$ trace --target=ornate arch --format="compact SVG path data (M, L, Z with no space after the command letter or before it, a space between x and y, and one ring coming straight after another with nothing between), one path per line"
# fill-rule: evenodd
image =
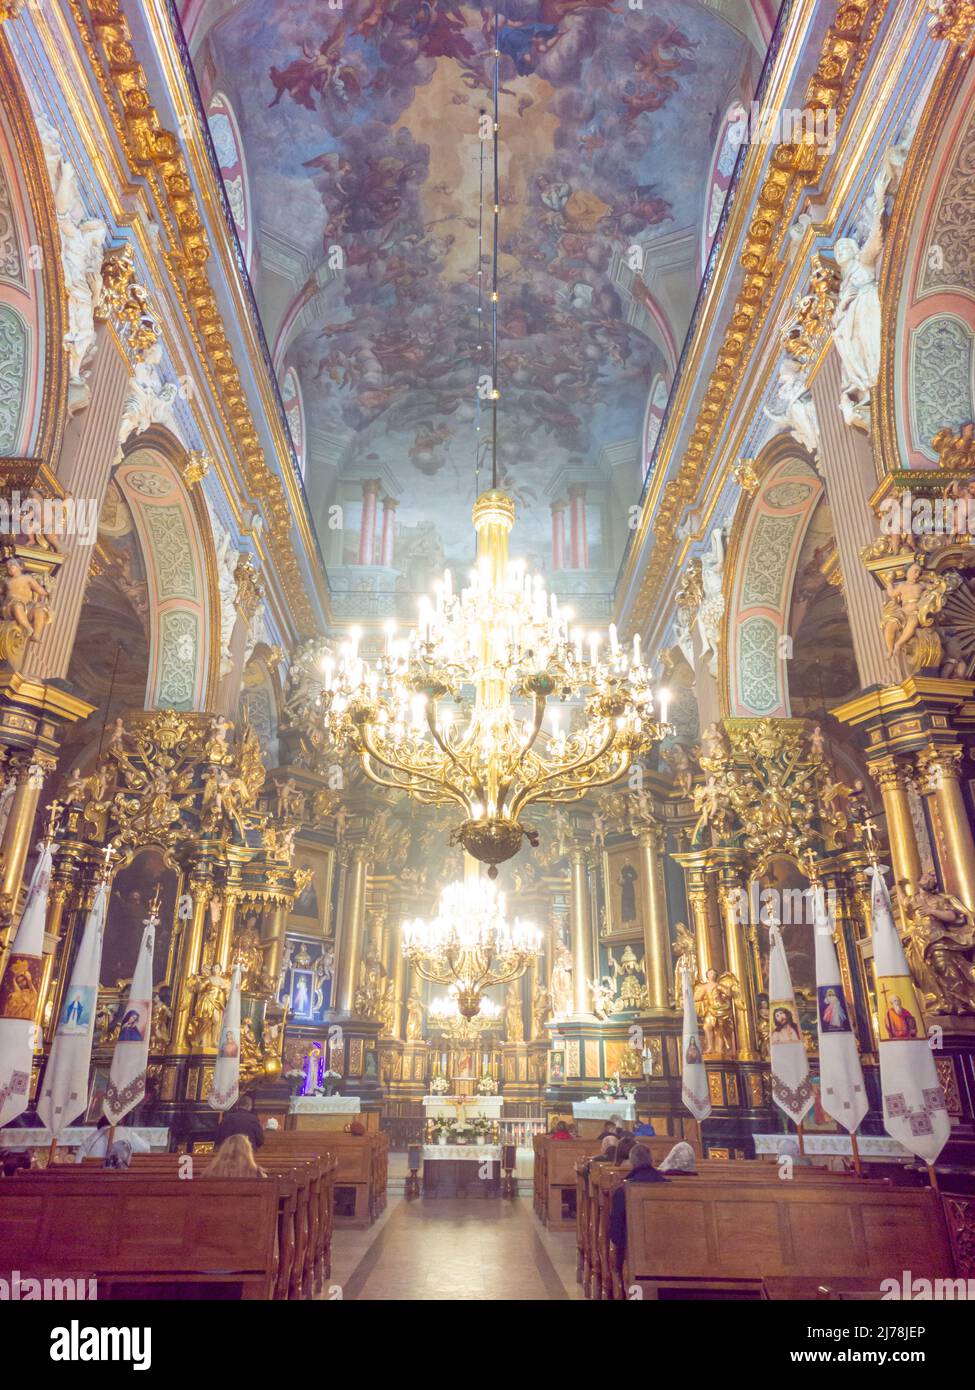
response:
M207 101L207 121L247 271L252 273L255 238L247 169L237 117L229 97L221 90L216 90Z
M258 642L245 667L238 709L246 713L248 721L258 737L266 767L275 767L281 762L278 738L282 709L283 694L276 657L280 657L280 649L276 652L264 642Z
M758 489L735 516L725 562L725 608L722 631L723 702L727 713L735 717L789 717L791 712L788 687L788 652L780 639L788 639L789 612L797 564L805 535L824 487L811 462L800 453L792 439L782 435L771 442L755 465L761 479Z
M156 426L129 441L113 476L132 514L146 568L149 596L150 648L146 708L207 709L217 686L219 663L220 602L211 525L199 487L188 488L181 479L180 464L187 458L182 445L164 428Z
M0 32L0 455L36 460L52 467L59 452L66 416L66 386L64 338L68 326L57 220L43 153L32 111L6 39Z
M878 441L885 470L930 466L935 460L930 437L945 424L955 429L975 415L975 270L975 73L955 54L950 54L936 75L905 162L891 216L880 288L885 324L881 352Z

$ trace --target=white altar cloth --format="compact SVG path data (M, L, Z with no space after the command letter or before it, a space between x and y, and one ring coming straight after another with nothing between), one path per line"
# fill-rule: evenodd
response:
M422 1152L423 1161L483 1161L500 1162L502 1155L501 1145L481 1144L424 1144Z
M425 1116L428 1119L446 1116L458 1118L462 1115L466 1118L482 1116L492 1120L500 1120L502 1113L503 1099L500 1095L460 1097L433 1095L423 1097Z
M852 1156L852 1146L849 1134L816 1134L804 1133L802 1146L807 1156ZM859 1134L857 1140L859 1153L862 1158L888 1158L896 1160L913 1159L913 1155L896 1140L886 1135L870 1136ZM779 1154L784 1140L799 1143L796 1134L757 1134L753 1136L756 1154Z
M636 1122L636 1105L634 1101L617 1100L588 1099L584 1101L571 1103L574 1119L608 1120L615 1117L625 1122Z
M0 1132L0 1149L23 1150L36 1147L49 1148L52 1137L50 1131L42 1128L2 1128ZM128 1133L134 1132L147 1142L152 1150L169 1150L169 1128L143 1127L124 1125L116 1129L116 1138L125 1138ZM95 1126L86 1125L67 1128L62 1132L59 1142L59 1149L76 1148L95 1131Z
M321 1114L344 1113L359 1114L362 1110L361 1098L356 1096L335 1095L331 1096L304 1096L292 1097L289 1106L289 1114Z

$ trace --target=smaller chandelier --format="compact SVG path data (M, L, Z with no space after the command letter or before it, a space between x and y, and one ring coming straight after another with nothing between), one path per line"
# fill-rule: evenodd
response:
M541 933L534 925L515 919L509 923L505 911L505 898L491 881L472 876L469 868L465 881L448 885L441 894L439 914L433 919L406 921L402 924L402 951L422 979L450 986L460 1016L471 1020L482 1011L483 991L492 986L507 983L521 976L531 961L539 955L542 945ZM468 861L476 874L476 865Z

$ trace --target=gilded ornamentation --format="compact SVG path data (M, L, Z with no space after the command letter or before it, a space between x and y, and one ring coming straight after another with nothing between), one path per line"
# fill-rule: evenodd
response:
M957 470L975 474L975 426L971 423L964 423L957 432L946 426L938 430L931 440L931 444L937 456L939 468Z
M13 19L18 17L24 7L25 0L0 0L0 23Z
M760 480L755 465L755 459L742 457L733 465L732 474L739 487L750 496L758 490Z
M879 621L889 657L896 658L903 650L912 670L938 663L941 653L940 639L932 630L935 616L943 608L949 589L949 577L923 569L917 562L909 564L902 579L894 580L882 570L877 572L887 596Z
M737 976L727 971L721 974L711 967L703 978L694 983L694 1000L703 1035L705 1055L720 1057L733 1056L736 1051L735 1018L736 1009L743 1009L746 1005Z
M937 1014L975 1014L975 918L955 896L939 891L935 874L929 872L922 875L913 891L905 880L898 885L906 924L904 940L906 954L925 1012Z
M172 1009L160 997L158 993L154 993L151 1013L150 1054L155 1055L164 1054L168 1049L171 1037L172 1027Z
M231 985L230 977L222 973L218 964L212 964L204 971L187 979L186 986L193 997L193 1005L187 1032L188 1041L194 1050L210 1047L215 1047L224 1009Z
M49 588L42 580L26 570L20 559L10 556L4 562L2 580L0 584L0 618L5 626L11 625L22 633L21 648L24 640L33 643L39 642L51 617ZM13 647L18 644L7 636L6 641ZM0 641L4 641L4 631L0 627Z
M827 337L831 331L840 283L839 273L835 264L822 254L812 256L807 292L796 299L793 311L782 332L781 342L788 356L801 363L809 364L817 358Z
M180 469L182 480L187 487L191 487L202 481L209 471L212 461L209 455L201 451L191 451L186 457Z
M928 28L933 38L946 41L967 50L975 34L975 4L970 0L928 0L929 21Z

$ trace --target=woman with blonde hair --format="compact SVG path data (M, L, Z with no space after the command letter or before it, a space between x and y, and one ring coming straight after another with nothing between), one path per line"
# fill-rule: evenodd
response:
M213 1160L204 1171L203 1176L219 1178L267 1178L267 1173L256 1163L252 1144L245 1134L234 1134L227 1137Z

